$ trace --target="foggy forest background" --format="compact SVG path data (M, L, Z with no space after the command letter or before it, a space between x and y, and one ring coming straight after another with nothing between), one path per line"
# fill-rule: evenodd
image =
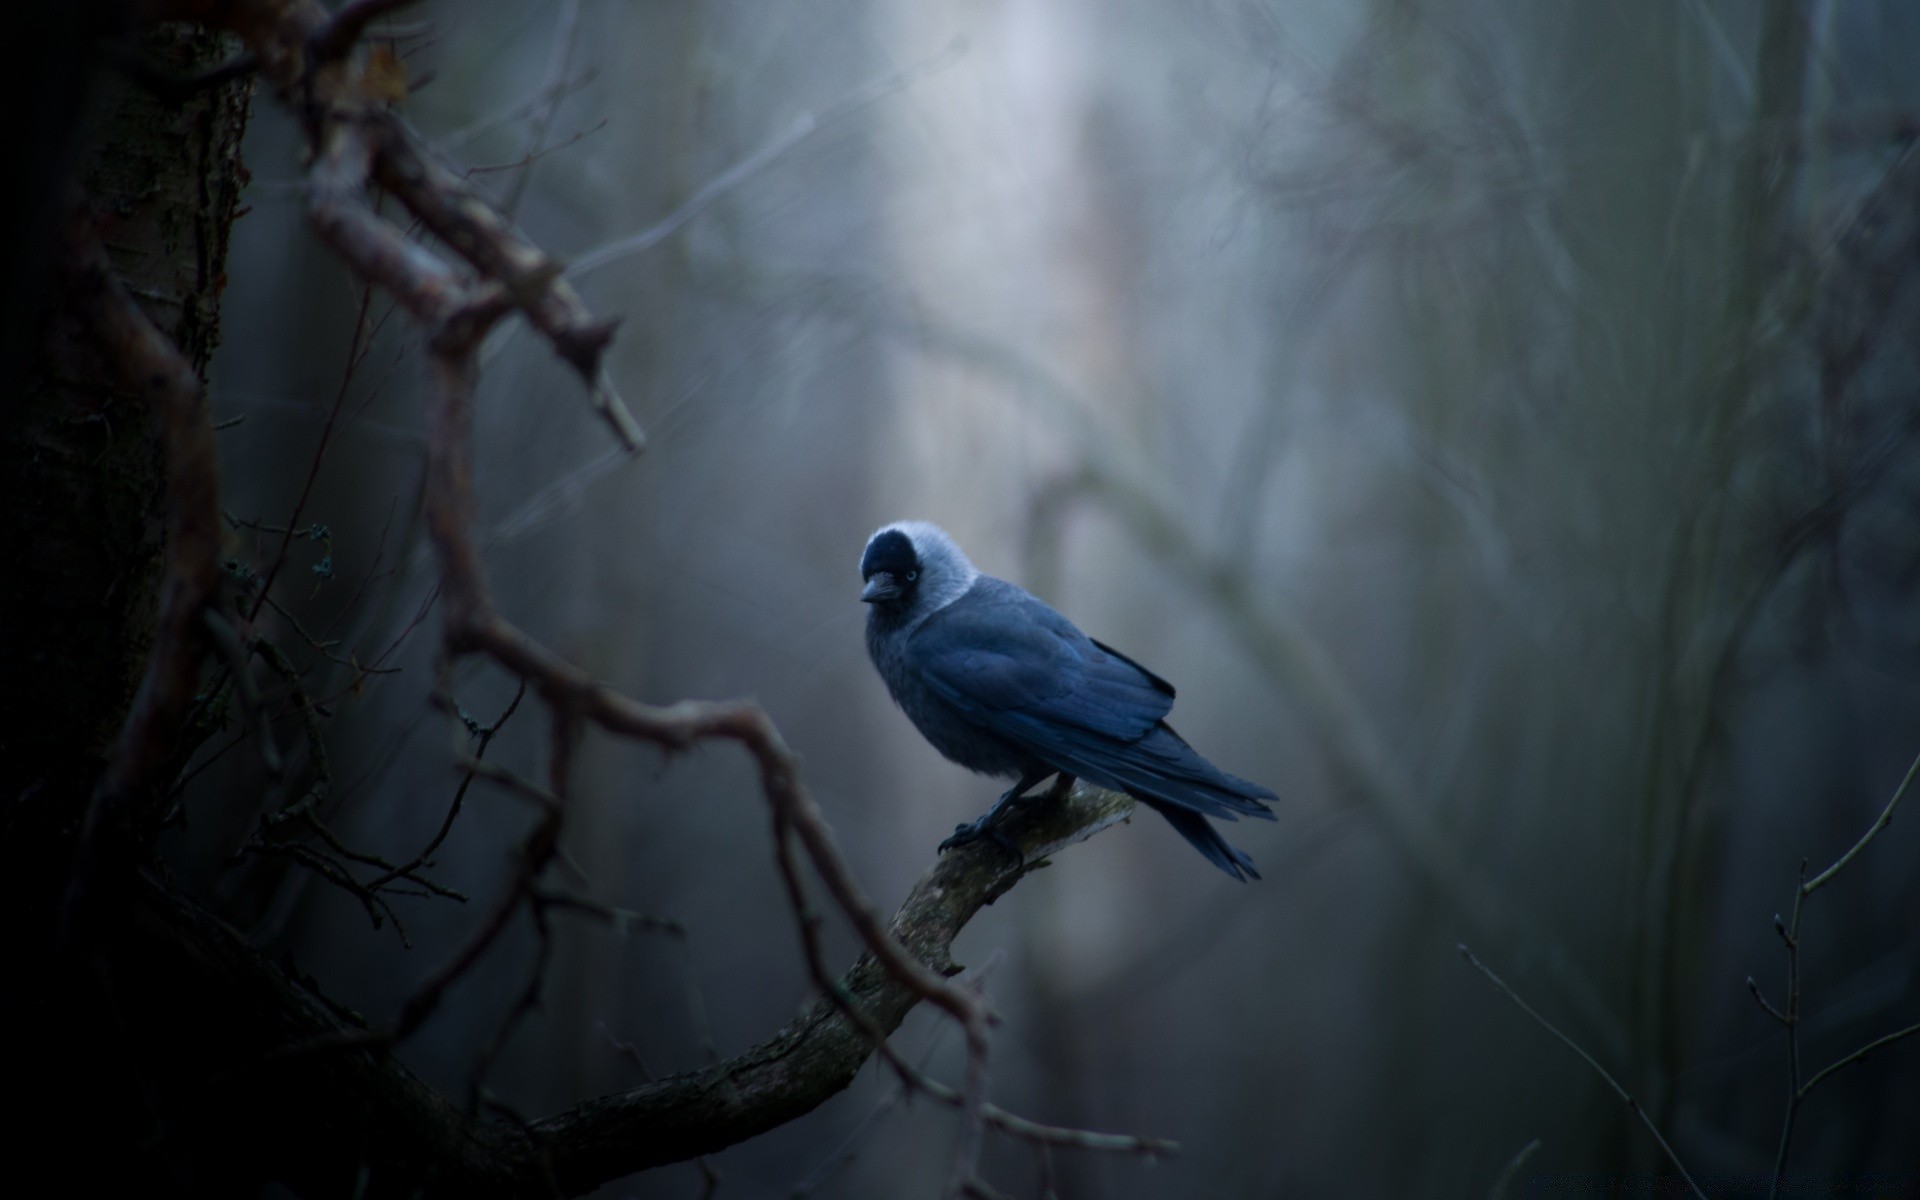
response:
M479 533L501 611L594 673L642 700L751 695L780 725L863 884L888 909L999 787L940 760L892 706L864 656L857 556L876 525L911 516L944 524L984 570L1017 581L1181 687L1175 725L1214 761L1279 793L1279 823L1230 829L1266 879L1234 887L1150 816L1070 849L980 916L957 944L996 1006L993 1099L1036 1120L1178 1139L1173 1160L1054 1151L1049 1184L1063 1196L1485 1195L1528 1144L1511 1195L1613 1172L1670 1173L1644 1129L1590 1069L1461 960L1460 942L1618 1077L1715 1196L1771 1171L1787 1094L1786 1038L1744 982L1781 1001L1786 958L1772 916L1864 833L1920 751L1920 360L1919 8L1906 3L1034 2L651 4L425 3L398 16L411 122L570 270L592 310L623 318L607 367L650 438L634 459L614 448L563 365L523 330L494 333L478 398ZM313 239L299 205L299 136L280 108L256 101L209 397L219 434L235 558L267 559L296 499L329 411L339 408L278 601L378 675L323 664L336 833L400 856L432 838L455 784L446 718L432 708L435 576L419 518L423 417L419 334ZM749 763L727 746L677 756L590 735L563 846L587 893L685 926L685 938L561 921L542 1011L516 1031L486 1081L499 1104L532 1115L736 1052L788 1021L811 993ZM196 774L166 852L177 877L257 942L363 1014L389 1016L475 918L448 900L396 899L412 949L346 893L280 858L227 862L258 821L259 762L232 752ZM1806 907L1802 1049L1814 1069L1920 1017L1920 821L1901 818ZM871 1065L844 1097L712 1159L720 1196L934 1196L958 1123ZM1803 1107L1791 1166L1827 1181L1920 1171L1920 1044L1906 1041L1834 1076ZM400 1051L411 1067L458 1096L535 954L523 922ZM439 879L474 896L499 890L527 810L481 785L437 856ZM964 1052L950 1021L916 1012L894 1043L950 1080ZM474 661L454 677L459 703L483 725L507 708L513 680ZM1013 1195L1041 1194L1035 1150L990 1138L982 1172ZM538 717L506 722L488 759L537 776L546 744ZM608 1196L698 1196L702 1174L678 1165L609 1185ZM830 921L828 961L851 962L855 939Z

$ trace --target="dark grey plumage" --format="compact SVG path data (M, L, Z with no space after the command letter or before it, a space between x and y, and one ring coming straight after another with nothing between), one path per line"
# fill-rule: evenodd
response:
M1258 876L1249 857L1225 841L1206 818L1273 817L1263 801L1275 799L1270 791L1217 770L1164 722L1176 696L1172 685L1118 652L1090 638L1048 605L1017 586L978 572L945 532L926 522L899 522L875 532L862 555L863 600L870 605L867 632L869 654L894 699L931 744L946 757L974 771L1018 780L985 817L958 830L948 844L988 835L999 811L1051 774L1125 791L1156 810L1208 859L1237 879Z

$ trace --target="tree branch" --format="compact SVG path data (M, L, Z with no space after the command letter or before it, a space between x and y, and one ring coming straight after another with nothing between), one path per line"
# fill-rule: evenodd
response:
M1483 976L1527 1015L1582 1059L1632 1111L1656 1142L1685 1182L1689 1191L1700 1200L1706 1200L1706 1196L1645 1109L1588 1051L1534 1009L1500 977L1478 959L1464 943L1456 947L1465 961Z

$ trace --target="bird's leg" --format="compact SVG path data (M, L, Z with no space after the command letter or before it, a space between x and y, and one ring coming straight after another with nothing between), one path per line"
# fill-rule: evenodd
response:
M1017 862L1024 859L1016 845L996 827L1002 813L1011 805L1022 799L1025 792L1045 778L1052 771L1044 770L1024 772L1016 783L999 797L988 812L973 822L958 825L952 835L941 843L937 849L941 852L985 838L1009 852ZM1049 798L1061 790L1057 784L1048 793ZM1065 777L1070 786L1072 777Z

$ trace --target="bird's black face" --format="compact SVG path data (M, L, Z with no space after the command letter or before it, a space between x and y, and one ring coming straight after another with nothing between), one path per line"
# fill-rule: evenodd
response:
M861 570L865 586L861 594L862 601L884 609L903 609L910 606L916 594L921 574L921 565L912 542L905 534L897 530L888 530L874 537L867 547L861 563Z

